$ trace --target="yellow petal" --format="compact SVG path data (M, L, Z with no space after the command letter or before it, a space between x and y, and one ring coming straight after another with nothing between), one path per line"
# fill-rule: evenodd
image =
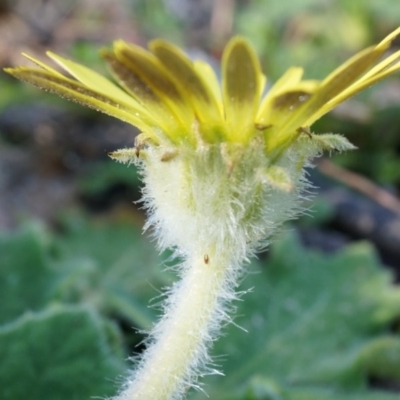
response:
M369 48L358 54L336 70L324 80L311 98L301 107L297 109L298 111L292 114L283 127L282 125L282 130L287 131L291 131L305 124L307 120L325 104L339 93L345 89L359 77L383 52L374 48Z
M108 95L118 101L121 101L125 103L130 104L135 107L137 106L137 102L130 96L106 78L94 71L84 66L50 52L45 53L64 69L79 81L89 88Z
M116 55L108 51L101 51L102 56L107 62L111 68L116 80L147 110L149 114L154 115L154 119L156 119L166 135L170 136L173 142L177 142L181 139L189 140L190 128L181 125L179 118L175 116L173 109L169 108L167 104L134 70L117 59Z
M313 92L312 90L308 90L304 88L299 87L279 94L271 99L271 103L270 110L271 114L267 122L273 125L279 126L284 123L288 116L291 112L299 107L306 101L310 98Z
M363 75L362 79L364 80L368 79L373 76L388 68L394 64L398 63L400 59L400 51L397 51L380 62L374 67L370 69L367 73Z
M202 123L206 124L210 127L221 124L222 117L219 111L218 105L212 91L207 84L196 71L191 60L187 58L183 52L177 47L163 40L155 40L150 43L149 48L162 63L175 83L182 91L191 102L196 112L196 116ZM210 128L205 128L202 133L211 135L207 139L211 140L215 139L214 135L221 132L214 131Z
M221 115L223 115L223 108L222 99L221 86L216 74L213 68L207 63L203 61L198 60L193 62L196 72L202 77L203 81L208 83L208 85L212 92L217 102Z
M57 71L46 64L25 53L22 53L22 55L31 61L45 70L49 71L50 72L55 76L64 77L62 74Z
M382 69L381 71L370 76L365 79L365 77L357 81L327 103L304 124L308 126L339 105L351 97L373 85L375 83L400 70L400 62L388 68Z
M140 77L137 73L117 59L116 55L109 51L105 50L101 51L101 55L106 61L110 67L116 81L142 105L147 109L150 110L154 107L158 107L161 103L160 99L149 86Z
M256 119L256 124L262 126L262 125L266 126L271 124L270 120L271 118L271 104L276 96L290 90L295 85L299 83L303 74L303 69L298 67L292 67L287 70L276 82L271 88L266 95L263 100L259 109Z
M256 127L280 126L283 124L291 113L309 99L318 86L318 81L306 80L308 81L301 81L285 90L275 91L273 92L278 92L274 95L270 95L268 99L268 103L264 103L263 115L256 120Z
M224 52L222 60L222 69L223 95L226 121L233 134L233 139L239 141L246 140L254 127L255 116L257 112L261 95L261 91L262 77L260 64L256 54L247 42L241 38L233 38L227 45Z
M133 75L131 79L137 79L139 87L135 89L133 80L130 90L136 93L137 96L141 98L141 101L150 100L150 95L153 101L158 102L168 112L162 117L166 120L177 119L181 121L182 125L180 130L182 135L189 135L191 126L194 120L194 112L189 102L182 93L182 92L170 78L154 55L136 46L128 44L122 41L118 41L114 43L114 53L118 61L127 68L132 71ZM146 102L146 107L152 107L150 103Z
M388 48L393 40L398 36L400 35L400 27L397 28L397 29L392 32L381 41L377 46L377 47L381 47Z
M297 67L291 67L275 82L265 97L266 100L269 97L277 95L279 93L289 90L300 82L303 75L303 68Z
M141 109L134 108L127 104L117 101L106 94L95 91L74 80L58 75L54 75L49 71L37 69L20 67L21 68L9 68L4 71L22 80L40 88L70 100L89 107L129 123L144 131L150 135L154 136L149 128L155 125L155 121Z
M306 122L306 125L310 125L314 122L320 118L325 114L330 111L338 105L342 103L346 100L355 95L379 81L394 73L395 72L400 71L400 63L398 62L390 67L382 70L382 71L371 76L367 79L361 79L356 82L347 89L342 92L337 96L325 105L315 114Z
M375 47L370 47L360 52L351 58L330 74L326 79L322 81L320 86L315 92L313 96L302 106L298 108L281 128L285 135L289 133L302 126L309 121L315 121L314 115L319 114L319 111L324 105L350 86L361 75L389 48L393 39L400 34L400 27L388 36Z

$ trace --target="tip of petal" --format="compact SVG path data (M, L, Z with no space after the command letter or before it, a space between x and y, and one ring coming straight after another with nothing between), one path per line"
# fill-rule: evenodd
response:
M397 29L392 32L381 41L376 47L379 48L384 47L388 47L390 46L392 41L398 36L400 35L400 27L397 28Z

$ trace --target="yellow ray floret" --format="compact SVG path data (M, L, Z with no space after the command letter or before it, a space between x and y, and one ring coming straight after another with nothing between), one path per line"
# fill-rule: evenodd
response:
M197 73L193 63L180 49L166 41L159 39L150 42L150 49L161 62L169 73L171 78L180 89L185 93L186 97L192 104L198 118L202 121L205 117L209 120L211 118L217 121L222 119L217 104L217 100L214 96L211 88L201 75Z
M232 133L232 138L236 141L244 141L254 129L254 121L258 109L263 88L263 82L261 68L257 57L245 40L241 38L234 38L227 45L222 58L222 85L226 125Z
M115 42L111 50L104 50L101 54L108 64L114 77L122 88L88 68L49 52L49 56L72 77L67 77L44 63L26 56L40 68L21 67L5 69L8 73L37 86L120 119L138 127L155 143L167 142L173 145L184 143L194 147L202 143L214 143L229 142L245 144L256 135L265 135L267 153L280 153L298 136L298 132L305 129L326 113L345 100L400 69L400 51L395 52L374 66L377 60L390 49L392 42L400 33L399 27L378 44L359 52L321 81L302 80L303 70L297 67L290 68L262 98L265 81L260 64L253 49L245 39L236 36L227 44L222 57L222 84L220 84L212 67L203 61L191 61L179 48L164 40L159 39L151 42L148 50L119 40Z
M48 70L20 67L6 70L6 72L22 80L30 83L45 90L59 95L73 101L105 113L141 128L146 129L152 118L148 115L146 111L139 106L133 106L100 91L94 90L75 80L65 77L60 74L52 72Z
M275 142L272 147L279 146L279 142L285 142L289 136L293 134L298 128L310 125L327 112L348 98L369 86L364 84L366 81L363 75L377 59L381 57L390 47L393 39L400 34L400 28L398 28L377 45L368 48L358 53L331 73L328 77L318 84L314 91L307 100L295 108L291 114L289 114L279 129L279 137L274 138ZM389 74L379 73L375 75L375 80L370 80L371 84L383 78ZM400 69L400 65L397 59L392 66L390 74ZM385 60L376 66L378 72L381 68L381 63L385 64Z

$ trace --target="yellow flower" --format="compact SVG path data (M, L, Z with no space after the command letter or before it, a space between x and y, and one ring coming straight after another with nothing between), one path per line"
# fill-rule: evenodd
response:
M111 51L103 51L102 55L110 66L113 74L123 90L109 80L88 68L49 52L47 54L73 77L66 77L44 63L27 56L42 68L21 67L6 69L7 72L24 81L137 126L143 133L143 137L157 144L161 143L173 145L187 144L195 148L202 143L233 143L246 144L257 135L263 135L267 154L271 155L279 153L290 145L301 132L309 132L309 127L319 118L350 97L400 69L400 52L398 51L371 67L390 47L392 42L400 33L399 27L377 45L367 48L354 56L321 81L302 80L303 68L291 67L272 87L264 97L263 95L266 79L262 73L259 61L254 51L245 39L236 36L227 44L222 59L222 86L210 65L202 61L192 61L177 47L166 41L158 39L151 42L148 50L117 40Z
M357 54L322 81L302 80L303 69L291 67L263 97L265 80L257 57L249 44L243 38L233 38L227 45L222 58L222 86L210 65L200 61L192 61L176 47L162 39L151 42L148 51L120 40L115 43L112 50L102 52L121 88L94 71L52 53L47 54L73 77L67 77L39 61L32 59L40 68L21 67L5 70L20 79L135 125L142 131L139 141L149 143L143 155L134 159L141 170L144 183L142 200L148 212L147 227L151 226L161 248L172 248L179 257L181 282L173 286L166 301L165 314L153 329L146 349L137 368L124 387L117 400L181 399L190 385L197 386L198 376L209 372L207 350L224 320L228 320L226 306L235 296L235 289L249 257L267 245L271 237L284 222L300 213L305 191L308 187L305 169L313 158L326 149L348 150L354 148L343 136L331 134L314 135L308 129L317 119L351 96L400 69L400 51L396 52L371 68L390 47L393 40L400 32L400 27L377 45ZM120 161L131 161L136 149L123 149L112 154Z

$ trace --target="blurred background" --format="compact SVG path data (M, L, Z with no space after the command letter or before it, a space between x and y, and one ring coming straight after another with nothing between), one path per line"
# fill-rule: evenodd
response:
M168 254L159 256L149 238L140 235L144 217L140 205L140 182L134 167L116 164L106 156L110 151L133 146L137 130L131 126L45 93L0 73L0 282L0 297L0 320L7 328L0 355L11 360L26 359L27 349L13 348L14 338L39 337L31 343L53 341L39 336L44 333L61 338L73 326L80 326L92 343L102 343L88 352L87 359L100 365L96 375L92 365L69 368L90 373L96 390L84 378L75 391L58 392L62 386L57 379L72 373L69 369L50 379L52 385L37 388L33 373L22 372L13 364L13 375L0 384L0 398L20 400L28 387L36 387L33 398L84 399L93 394L105 396L113 393L125 368L126 355L143 348L141 341L158 314L159 292L174 280L172 272L162 272L162 264L169 263ZM291 65L304 66L306 77L320 79L356 52L379 41L400 24L400 2L395 0L298 0L290 3L278 0L0 0L0 66L29 65L22 52L46 61L45 50L51 50L107 74L105 66L98 56L98 50L109 45L117 38L145 46L148 41L157 37L168 39L183 47L191 57L205 59L218 69L223 48L231 36L239 34L249 39L257 51L270 85ZM299 252L322 252L321 258L332 259L356 242L366 241L387 282L400 280L400 77L398 73L342 105L313 125L313 131L343 133L359 150L318 159L309 176L319 195L304 205L310 209L307 215L292 223L289 229L296 232ZM400 355L391 367L389 375L364 371L365 385L392 393L400 393ZM286 397L268 380L259 398L256 389L236 399L299 399L304 397ZM399 332L400 304L396 302L385 320L385 333ZM32 370L47 368L52 351L35 348L33 359L42 359ZM21 374L30 383L4 388ZM391 399L390 394L362 398ZM260 254L260 260L268 264L269 254ZM72 365L68 354L60 365ZM322 394L305 399L329 399ZM73 341L68 348L75 349L80 347ZM399 50L400 42L397 38L393 48ZM78 343L89 343L79 337ZM45 328L36 328L40 322Z

